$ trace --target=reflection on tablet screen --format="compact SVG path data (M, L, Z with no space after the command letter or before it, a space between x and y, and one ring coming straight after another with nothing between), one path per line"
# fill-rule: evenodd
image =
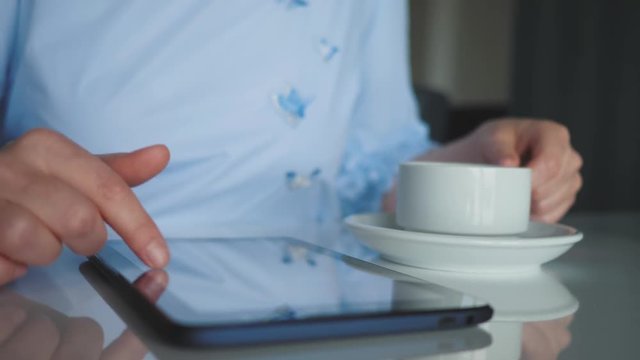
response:
M169 243L172 259L166 270L169 278L168 286L156 305L169 316L182 323L195 325L200 324L232 323L308 318L320 316L347 316L365 312L369 313L397 311L451 309L484 304L473 298L439 286L426 283L349 258L296 240L283 238L253 238L249 239L171 239ZM98 257L132 283L148 269L121 241L109 241Z

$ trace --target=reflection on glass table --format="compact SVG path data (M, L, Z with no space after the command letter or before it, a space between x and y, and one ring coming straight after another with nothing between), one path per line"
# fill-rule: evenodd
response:
M556 359L562 350L568 346L571 337L568 328L579 305L577 300L562 283L553 276L544 271L537 271L525 273L491 275L437 271L406 266L380 259L375 261L382 266L420 278L427 281L445 286L486 299L494 309L494 317L490 322L480 326L492 335L492 345L476 352L489 359L516 359L521 358L531 360Z
M108 360L131 359L143 359L148 352L147 348L131 330L127 329L104 347L104 331L98 322L89 317L70 317L52 308L29 299L5 287L0 292L0 359L101 359ZM163 291L167 281L167 275L162 270L153 270L136 279L134 286L152 301L158 298Z
M634 319L640 287L637 280L640 275L637 256L640 252L640 213L608 214L594 213L571 217L567 223L585 232L585 239L559 259L544 266L545 273L528 281L520 279L491 279L466 288L468 292L488 300L496 311L495 317L506 323L522 323L514 348L520 343L521 348L514 358L535 359L554 359L560 351L559 359L637 359L637 335L640 331L640 323ZM176 358L327 359L492 359L486 351L494 349L497 342L484 352L479 350L490 344L489 334L481 329L422 333L398 336L385 336L339 341L325 341L222 354L167 347L135 326L135 314L126 314L126 306L114 313L118 298L108 298L109 306L78 271L78 266L87 260L65 249L59 261L45 268L32 267L26 277L2 289L0 307L8 306L8 310L0 310L1 337L0 358L12 358L7 351L18 350L32 358L41 354L51 354L52 342L44 334L32 336L27 332L16 332L15 323L20 321L20 308L35 318L54 318L47 334L54 334L53 343L72 344L73 352L82 356L105 351L121 337L137 357L144 351L137 347L135 337L126 329L129 325L150 350L146 358ZM376 255L338 227L320 231L311 225L305 225L286 234L365 259L373 259ZM464 290L464 281L448 279L447 286ZM452 345L466 343L466 351L450 353ZM293 251L290 256L303 265L308 259ZM265 235L264 229L258 229L242 236ZM580 300L580 309L575 315L566 315L576 310L576 303L572 293ZM26 341L8 341L18 334ZM268 235L283 235L279 228ZM500 339L500 334L494 332L494 340ZM555 276L562 280L563 285L555 281ZM491 296L494 291L503 296ZM569 343L568 349L560 350Z
M106 345L104 330L98 322L89 317L70 317L54 309L26 298L8 289L3 289L0 293L0 359L98 359L112 360L129 359L133 360L153 357L173 359L207 359L212 357L254 359L379 359L400 358L453 351L461 346L465 349L473 349L487 346L491 342L488 333L476 328L439 332L418 333L404 336L386 336L358 339L351 341L325 341L301 344L293 346L274 346L266 348L244 349L233 351L197 351L181 348L173 348L150 338L146 338L156 356L149 355L147 347L132 330L126 329ZM93 268L84 263L83 271L91 283L102 293L112 306L118 308L118 313L129 320L136 317L115 293L109 293L110 288ZM145 274L135 281L136 286L147 293L150 299L156 299L163 292L167 279L166 273L156 270ZM145 337L144 329L136 328Z
M105 347L103 330L97 322L88 317L69 317L53 309L30 300L5 288L0 293L0 359L78 359L99 358L106 359L142 359L147 351L147 347L128 328ZM294 359L298 358L313 359L386 359L391 358L448 359L478 359L479 352L471 350L486 347L489 343L489 336L479 329L472 328L462 330L422 333L405 336L392 336L362 339L354 341L336 341L309 343L286 347L222 352L191 351L186 349L172 348L148 338L147 342L159 358L187 358L204 359L214 355L229 358L274 359ZM558 352L566 346L570 336L567 330L572 315L563 318L525 324L522 330L523 344L523 359L553 359ZM166 274L155 271L137 280L135 285L147 292L151 298L158 297L166 283ZM92 268L86 272L89 280L103 293L109 289L96 274L89 274ZM132 318L122 304L117 305L117 294L106 295L112 306L120 307L118 312L125 317ZM461 344L465 344L467 351L450 353ZM494 335L505 336L496 333L496 327L489 329ZM414 293L415 289L398 289Z

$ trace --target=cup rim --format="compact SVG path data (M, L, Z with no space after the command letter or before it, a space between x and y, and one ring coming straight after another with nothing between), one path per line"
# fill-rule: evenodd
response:
M399 165L402 167L418 167L441 168L454 168L467 169L471 168L475 169L479 169L515 172L526 172L530 173L532 169L525 167L511 167L489 164L488 164L457 162L426 161L417 161L408 161Z

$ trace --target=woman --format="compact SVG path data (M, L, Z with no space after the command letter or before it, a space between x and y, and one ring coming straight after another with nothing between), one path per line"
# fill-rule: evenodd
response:
M340 217L350 212L378 210L385 197L387 205L393 203L393 179L398 163L413 158L447 161L486 162L508 166L529 165L533 170L533 217L556 222L570 207L582 182L578 171L582 161L570 145L567 129L549 121L505 120L489 123L462 140L440 147L429 141L427 129L419 119L411 89L408 64L406 3L391 0L358 2L301 0L212 2L202 1L147 1L127 2L64 0L54 2L25 2L10 0L0 3L0 88L4 107L0 159L0 281L7 282L24 274L28 265L49 263L57 257L63 243L82 255L95 253L107 238L106 223L150 266L163 267L169 256L162 235L212 235L224 224L261 222L276 226ZM133 193L129 188L148 181ZM525 165L522 160L525 154L532 159Z

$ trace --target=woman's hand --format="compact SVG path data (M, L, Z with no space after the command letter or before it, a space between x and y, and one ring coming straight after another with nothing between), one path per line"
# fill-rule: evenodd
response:
M28 265L43 265L53 262L58 256L64 244L80 255L94 255L102 246L107 236L105 223L109 224L144 262L151 267L163 267L168 261L169 254L163 237L130 188L153 177L165 167L170 156L165 146L153 146L130 153L104 156L94 156L64 136L51 130L37 129L29 132L0 149L0 285L25 274Z
M483 163L507 166L526 166L532 169L532 191L531 214L532 219L550 223L559 221L572 206L582 185L582 178L579 171L582 165L582 158L571 145L569 132L567 128L555 122L543 120L515 119L502 119L485 123L468 136L420 156L417 160L457 162ZM385 210L392 210L395 202L394 190L384 198L383 206Z
M532 169L532 199L531 215L533 219L550 223L556 222L562 218L575 202L577 194L582 185L582 178L579 171L582 165L582 159L571 145L569 132L567 128L557 123L549 121L523 120L515 120L508 119L486 123L471 135L469 141L471 147L477 149L482 162L507 166L525 166Z

